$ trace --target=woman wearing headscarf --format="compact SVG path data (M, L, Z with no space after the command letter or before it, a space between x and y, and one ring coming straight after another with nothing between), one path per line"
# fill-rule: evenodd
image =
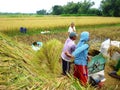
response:
M87 59L89 46L87 42L89 41L89 32L82 32L80 36L80 39L76 47L76 49L72 54L74 58L74 65L75 63L74 70L74 77L79 79L81 84L85 86L87 83L88 79L88 75L87 62L88 62Z

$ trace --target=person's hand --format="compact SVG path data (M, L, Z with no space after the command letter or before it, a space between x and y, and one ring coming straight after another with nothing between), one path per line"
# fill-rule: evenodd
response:
M70 58L74 58L73 57L70 53L66 51L65 54L67 56Z

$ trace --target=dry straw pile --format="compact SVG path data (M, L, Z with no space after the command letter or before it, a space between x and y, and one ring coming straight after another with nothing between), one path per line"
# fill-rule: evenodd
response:
M108 48L108 52L110 55L111 56L116 52L120 53L120 48L116 46L111 46Z
M22 88L27 89L37 88L40 83L42 83L42 79L41 81L37 76L38 76L37 74L37 70L35 69L33 64L31 60L34 57L32 57L34 53L32 52L30 48L24 45L22 45L18 43L12 41L12 40L0 33L0 89L7 90L24 89ZM39 82L37 81L38 79L39 81Z

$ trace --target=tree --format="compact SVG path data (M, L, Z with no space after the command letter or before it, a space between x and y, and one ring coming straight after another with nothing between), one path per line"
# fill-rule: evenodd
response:
M91 8L88 12L88 14L99 15L97 16L102 16L102 12L98 9L94 8Z
M65 14L87 14L85 15L90 14L97 15L101 15L101 14L100 10L96 9L91 9L91 8L94 4L95 3L90 1L92 0L84 0L83 2L79 2L75 3L73 2L68 2L67 5L62 6L56 5L52 7L52 14L56 15Z
M46 15L47 14L46 10L43 9L36 12L36 13L40 15Z
M84 1L80 3L80 6L78 12L80 14L88 14L88 12L90 9L94 4L94 2L89 1L91 0L86 1L88 0L84 0Z
M78 12L79 7L78 3L70 2L68 2L67 5L66 5L62 8L64 8L64 14L77 14Z
M119 17L120 15L120 0L102 0L101 3L100 7L102 11L103 16L114 16Z
M52 7L52 14L57 15L59 15L63 13L63 7L59 5L56 5Z

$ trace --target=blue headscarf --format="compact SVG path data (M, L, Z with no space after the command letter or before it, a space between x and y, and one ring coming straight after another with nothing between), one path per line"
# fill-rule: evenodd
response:
M84 31L84 33L83 31L80 35L80 40L77 45L76 48L80 47L81 46L89 40L89 32Z
M77 45L76 50L71 54L75 57L74 62L75 64L80 65L87 65L87 57L89 45L86 43L89 39L89 33L87 32L82 32L80 36L80 40Z

